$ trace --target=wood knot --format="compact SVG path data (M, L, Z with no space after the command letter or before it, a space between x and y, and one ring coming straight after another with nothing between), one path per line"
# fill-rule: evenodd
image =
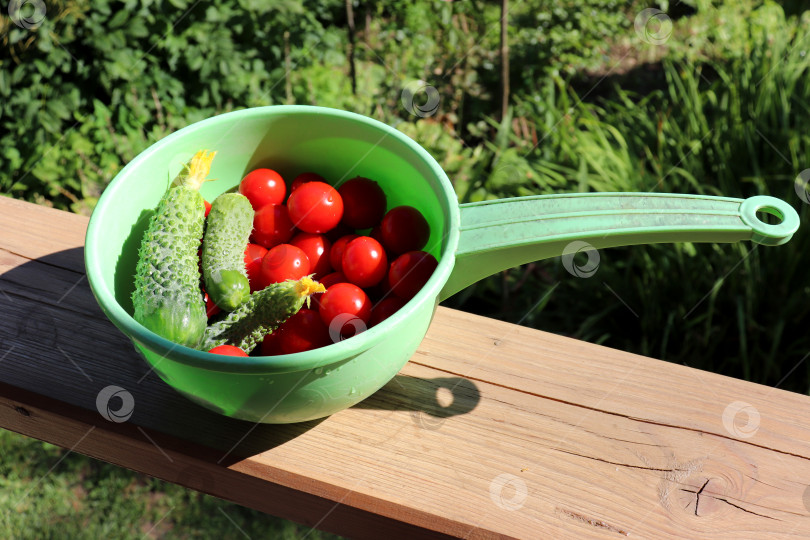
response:
M20 413L22 415L27 417L31 416L31 414L28 410L23 407L19 406L15 406L14 408L16 412Z
M659 487L659 495L662 506L680 522L694 525L708 519L714 521L726 519L734 513L750 512L751 501L748 500L751 488L758 477L757 466L741 456L729 452L717 454L722 455L724 460L720 461L710 456L693 460L683 463L672 463L672 471L666 475Z

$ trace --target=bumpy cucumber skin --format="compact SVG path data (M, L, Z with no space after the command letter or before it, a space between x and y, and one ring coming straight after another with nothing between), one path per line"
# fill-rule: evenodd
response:
M203 336L207 323L206 309L199 283L199 273L197 252L203 233L205 210L203 199L197 190L187 186L171 187L157 207L141 243L135 279L135 289L132 296L135 320L157 334L176 343L193 348L198 346Z
M225 344L236 346L248 353L263 340L264 336L274 330L302 307L309 294L301 294L300 281L287 281L285 282L272 284L261 290L253 293L248 301L232 312L220 315L218 319L210 324L205 332L203 343L200 348L207 351L214 347Z
M202 266L206 291L217 306L226 311L232 311L244 303L250 297L250 289L244 261L244 254L253 225L254 211L248 199L239 193L225 193L215 198L208 216L202 251Z

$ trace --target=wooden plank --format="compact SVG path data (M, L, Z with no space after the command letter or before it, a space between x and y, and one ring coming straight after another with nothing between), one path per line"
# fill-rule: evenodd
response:
M7 315L0 322L0 425L70 448L90 430L74 450L307 524L359 538L432 533L470 538L521 537L759 538L766 534L800 538L810 532L810 461L809 398L443 308L439 309L423 344L403 371L378 393L357 406L321 421L289 426L259 426L218 416L183 399L150 372L125 338L101 315L74 261L79 260L86 219L76 216L52 218L54 212L24 203L0 201L0 304ZM114 383L134 395L133 416L124 424L107 423L95 409L98 391ZM47 239L7 240L5 223L14 222L28 231L27 222L43 222L60 220ZM746 410L759 415L748 425Z
M84 272L83 252L73 252L63 255L58 252L72 248L83 246L88 218L78 215L5 197L0 197L0 234L3 249L15 253L22 254L31 259L43 257L54 263L77 272Z

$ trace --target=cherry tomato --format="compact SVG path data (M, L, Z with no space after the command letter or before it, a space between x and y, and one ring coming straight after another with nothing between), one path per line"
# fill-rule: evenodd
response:
M278 327L274 332L267 334L262 341L260 345L260 351L262 356L272 356L281 354L280 349L280 335Z
M293 181L290 187L290 193L291 193L303 184L314 181L326 183L326 180L321 176L315 173L311 172L305 172L298 175Z
M288 200L289 215L295 225L303 231L313 233L324 233L335 227L341 219L343 214L343 204L340 194L331 186L323 182L314 181L305 183L298 187L291 194Z
M368 236L372 237L373 238L382 244L383 244L381 229L381 225L377 225L369 232Z
M362 289L351 283L335 283L326 291L320 301L319 313L324 323L328 327L330 336L334 342L338 336L347 337L357 334L365 330L371 315L372 304L367 295Z
M362 177L355 177L341 186L338 191L342 198L344 206L342 222L353 228L360 229L371 228L378 224L384 215L387 203L385 194L380 186L375 181Z
M278 333L278 349L281 354L292 354L322 347L331 344L328 328L324 323L318 312L312 309L302 308L285 322L273 333Z
M334 242L331 248L329 256L331 267L336 271L342 271L342 260L343 254L348 243L357 238L359 238L359 236L355 234L349 234L340 238Z
M408 300L394 296L389 296L376 304L372 309L372 314L369 322L369 326L374 326L380 323L392 315L406 304Z
M331 286L337 283L343 283L347 282L345 275L341 272L332 272L321 279L320 282L327 289Z
M254 221L254 229L251 237L254 242L268 249L280 244L288 242L294 233L294 226L290 218L287 207L283 205L268 204L255 212Z
M374 286L382 280L388 269L388 260L384 249L378 241L368 236L361 236L350 241L346 246L342 256L341 268L348 281L362 288Z
M211 317L215 315L221 311L221 310L210 298L207 292L203 291L207 317Z
M423 249L430 235L429 224L418 210L409 206L398 206L389 211L382 219L381 228L382 243L389 252L398 255L403 253Z
M257 244L249 243L246 248L244 257L251 293L264 288L261 277L261 269L262 259L268 250L264 247Z
M300 248L305 252L310 262L311 270L315 275L316 280L328 274L332 269L329 256L331 247L331 242L323 235L311 233L300 232L293 237L290 244Z
M207 352L217 354L223 355L236 356L246 357L249 355L241 349L237 347L230 345L222 345L212 348Z
M387 279L391 291L397 296L405 299L409 299L416 295L426 283L439 264L433 255L420 251L412 251L399 256L395 261L391 263Z
M266 205L270 204L279 205L283 203L286 193L286 186L281 176L276 171L264 168L260 168L248 173L242 180L239 186L239 192L249 199L254 210L257 211Z
M325 232L325 236L334 244L337 240L346 235L355 234L355 230L343 223L339 223L338 225L326 233Z
M209 214L212 206L211 203L206 200L204 200L205 212L205 217L208 217Z
M364 290L372 301L374 303L375 303L389 296L393 296L393 294L390 290L388 283L387 274L380 282L374 286L365 288Z
M280 244L268 250L262 260L261 273L263 282L267 285L274 283L279 283L289 279L298 280L310 273L310 263L304 251L297 247L289 244Z
M347 282L346 278L342 272L333 272L320 279L319 281L328 291L329 287L337 283L342 283ZM320 308L320 298L324 293L318 293L312 296L311 296L314 308Z

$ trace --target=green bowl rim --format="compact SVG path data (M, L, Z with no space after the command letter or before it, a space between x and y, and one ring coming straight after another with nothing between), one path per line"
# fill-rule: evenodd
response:
M348 359L372 347L384 339L385 335L396 330L397 325L428 302L436 303L442 288L452 272L459 235L460 213L455 192L446 174L433 157L415 141L400 131L380 121L355 113L338 109L303 105L279 105L244 109L215 116L193 123L167 136L140 153L117 174L103 192L90 218L85 241L85 266L91 290L105 313L119 329L135 342L175 362L213 371L248 373L273 373L310 370ZM159 149L198 129L207 128L212 124L227 123L246 117L269 114L273 115L296 114L331 116L361 123L382 133L380 141L387 136L393 137L415 153L439 179L444 198L440 203L447 217L447 229L442 239L446 239L437 268L423 289L400 310L378 325L357 336L322 348L289 355L249 357L234 357L218 355L178 345L152 332L134 320L117 301L102 276L101 266L95 254L102 249L98 245L103 232L99 226L108 211L105 202L111 198L128 174Z

